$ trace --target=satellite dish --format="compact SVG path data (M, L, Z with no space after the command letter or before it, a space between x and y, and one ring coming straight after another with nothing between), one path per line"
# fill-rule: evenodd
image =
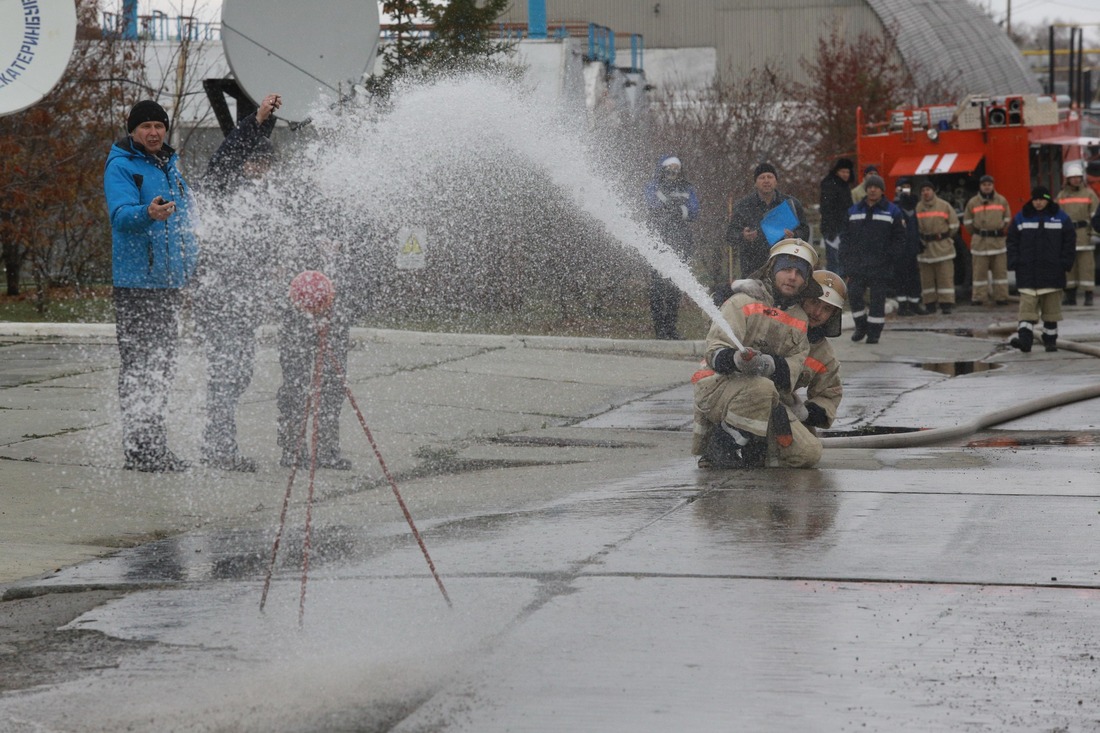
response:
M255 102L268 93L279 93L284 100L278 116L291 121L302 121L307 118L310 106L324 94L337 97L350 92L353 85L360 82L364 73L373 69L380 30L377 0L327 0L321 4L297 0L275 0L260 3L253 0L223 0L221 20L223 45L229 65L240 87Z
M0 115L15 113L33 105L47 95L61 78L68 65L75 39L77 22L75 3L71 0L37 0L31 3L0 0Z

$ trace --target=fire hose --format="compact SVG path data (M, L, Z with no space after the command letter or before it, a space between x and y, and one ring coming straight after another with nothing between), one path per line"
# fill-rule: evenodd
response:
M903 448L930 445L953 440L1008 421L1056 407L1090 399L1100 398L1100 383L1034 399L1004 409L991 412L956 426L885 435L844 436L821 438L824 448ZM1100 357L1100 347L1069 341L1058 340L1058 348ZM988 330L992 333L1014 331L1016 327L999 326L995 325Z

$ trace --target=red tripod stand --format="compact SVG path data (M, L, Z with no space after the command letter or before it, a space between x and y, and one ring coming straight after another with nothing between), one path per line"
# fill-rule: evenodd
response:
M295 455L301 456L311 418L313 423L309 454L309 483L307 491L299 613L299 626L303 622L312 538L312 516L320 427L320 396L322 377L326 360L334 370L352 407L409 526L423 554L438 587L450 608L452 603L411 515L386 464L349 386L344 372L328 345L329 322L327 315L332 305L335 293L331 281L320 272L307 271L298 275L291 283L291 298L295 305L313 316L317 329L317 351L301 429L299 433ZM289 476L280 515L279 525L274 541L260 602L261 612L265 606L286 521L293 486L300 464L295 460Z

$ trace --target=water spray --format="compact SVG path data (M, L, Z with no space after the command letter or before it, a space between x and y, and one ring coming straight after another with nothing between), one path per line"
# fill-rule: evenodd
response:
M294 306L314 318L317 329L317 351L311 384L305 407L305 413L298 438L295 456L301 456L311 418L313 423L309 454L309 482L307 491L302 570L299 604L299 626L303 624L308 575L312 542L312 509L314 499L320 424L319 414L322 377L325 361L332 366L353 409L408 524L419 546L438 587L449 607L453 605L411 515L385 462L346 379L346 375L328 345L329 317L336 295L332 281L320 271L307 270L294 277L289 288L289 297ZM274 541L260 601L260 611L264 610L285 525L293 485L299 466L299 461L295 460L290 472L280 514L279 524Z

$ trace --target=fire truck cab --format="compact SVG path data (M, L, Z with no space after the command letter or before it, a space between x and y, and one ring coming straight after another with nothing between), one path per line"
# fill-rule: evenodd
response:
M885 181L887 197L892 199L898 178L929 179L940 197L952 204L961 213L969 199L977 193L980 176L993 175L997 191L1006 197L1014 214L1020 211L1034 185L1045 185L1056 194L1061 188L1064 162L1087 159L1086 150L1100 144L1100 138L1081 137L1082 122L1079 112L1049 96L1025 95L995 97L971 95L958 104L892 109L883 122L866 122L862 109L857 110L857 156L860 169L875 164ZM968 256L956 266L956 283L966 284L969 270ZM958 247L963 256L968 255L969 233L963 232Z

